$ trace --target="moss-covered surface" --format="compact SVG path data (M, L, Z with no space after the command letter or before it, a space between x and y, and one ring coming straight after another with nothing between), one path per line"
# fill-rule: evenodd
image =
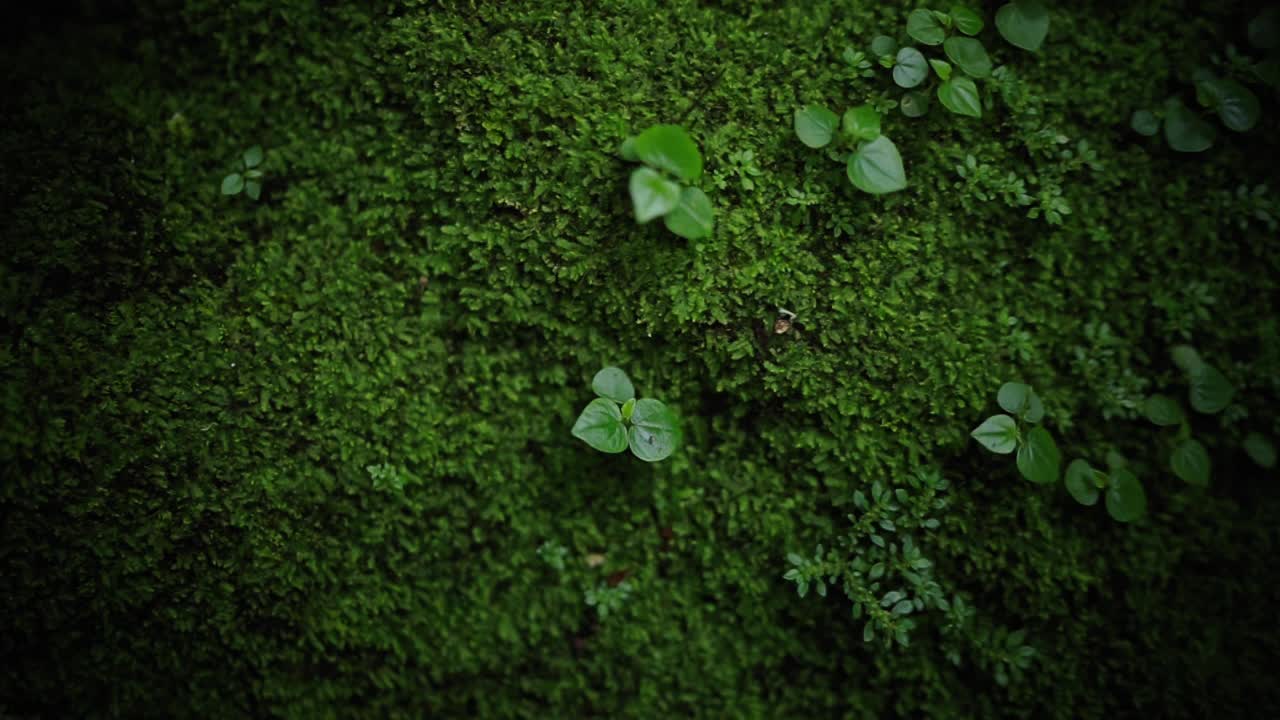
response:
M884 121L907 162L908 190L876 198L850 188L842 167L794 139L791 113L811 101L838 108L897 96L885 71L863 79L840 56L901 28L910 2L564 2L329 3L149 1L137 12L18 23L3 53L0 308L0 711L23 717L1209 717L1278 715L1280 484L1239 449L1246 430L1277 436L1280 356L1276 96L1264 93L1262 125L1198 155L1179 155L1128 130L1129 113L1183 91L1191 67L1242 36L1255 7L1237 3L1061 3L1041 52L1016 51L988 28L981 36L1010 77L985 86L993 101L982 122L935 111L914 122L893 111ZM906 648L868 644L843 592L797 597L786 556L840 546L859 518L854 493L896 487L931 467L951 482L938 527L915 535L940 585L975 608L970 622L923 612ZM1147 488L1149 515L1129 526L1073 502L1061 485L1034 486L967 437L1011 377L1035 384L1066 458L1126 454ZM690 242L632 220L619 141L655 122L682 122L707 158L703 185L720 211L713 238ZM686 446L659 465L595 453L568 434L597 368L614 363L683 416ZM1167 438L1138 412L1145 394L1186 392L1167 349L1190 341L1238 387L1236 408L1194 422L1215 463L1211 487L1191 488L1167 471ZM258 143L268 150L262 200L218 194L239 152ZM1012 630L1036 651L1029 669L1009 678L997 661ZM625 575L630 594L604 618L583 597ZM792 333L770 332L778 306L798 313Z

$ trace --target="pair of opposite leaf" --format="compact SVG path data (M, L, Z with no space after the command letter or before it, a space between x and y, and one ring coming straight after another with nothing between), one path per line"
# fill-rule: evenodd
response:
M811 105L798 110L794 117L794 129L797 136L806 146L817 149L825 147L837 139L855 146L846 159L848 178L855 187L870 194L884 194L904 189L907 183L900 153L892 141L881 133L881 116L871 105L864 105L847 110L842 120L826 107Z
M682 127L677 125L659 124L625 140L620 149L620 154L625 160L645 164L631 173L629 189L637 222L644 224L661 217L669 231L692 241L709 236L714 228L714 209L702 189L685 184L696 182L702 175L703 161L697 146Z
M1023 478L1038 484L1051 484L1059 477L1061 455L1051 434L1038 424L1044 417L1043 403L1032 387L1023 383L1009 382L1002 385L997 394L997 400L1000 407L1010 414L998 414L990 417L972 431L971 436L989 450L998 454L1016 454L1016 465ZM1025 433L1015 417L1031 427Z
M595 375L592 382L593 391L599 396L585 407L572 428L572 434L596 449L608 453L621 453L630 448L635 457L648 462L660 461L671 455L680 444L681 434L676 416L666 405L655 399L636 399L634 386L624 371L616 367L605 367Z
M1115 520L1121 522L1131 522L1143 516L1146 512L1147 502L1144 488L1134 473L1125 467L1125 461L1118 455L1112 452L1108 457L1109 473L1095 469L1084 459L1073 460L1068 466L1065 474L1064 483L1069 494L1079 503L1086 506L1094 506L1105 492L1105 505L1109 515Z

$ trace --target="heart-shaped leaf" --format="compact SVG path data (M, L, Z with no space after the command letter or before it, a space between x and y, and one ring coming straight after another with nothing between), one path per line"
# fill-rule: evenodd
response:
M1211 147L1216 136L1216 130L1200 116L1186 107L1180 100L1173 98L1166 105L1164 124L1165 138L1170 148L1178 152L1201 152Z
M1261 109L1259 101L1252 91L1235 80L1225 79L1219 81L1217 112L1224 125L1235 132L1245 132L1252 129L1257 123L1261 114Z
M1136 110L1131 116L1130 124L1132 129L1142 135L1150 137L1155 135L1159 132L1160 126L1160 120L1149 110Z
M1175 475L1189 484L1203 487L1209 484L1211 469L1211 461L1207 451L1202 444L1194 439L1189 438L1181 442L1174 450L1170 458L1171 467Z
M687 239L694 240L710 236L714 227L714 209L705 193L701 189L689 187L682 190L679 204L664 217L664 223L671 232Z
M843 117L842 126L844 132L860 141L867 140L873 140L880 136L881 116L871 105L867 104L847 110Z
M629 442L631 450L636 457L648 462L660 461L671 455L680 443L680 431L678 421L674 413L661 402L654 399L640 399L635 403L630 420L632 424L629 435Z
M602 369L595 374L592 381L592 389L598 396L622 403L635 397L634 385L624 371L619 368L611 366Z
M649 128L636 137L632 148L636 156L643 162L655 168L666 171L686 182L694 182L700 177L703 167L702 157L696 145L683 128L677 125L659 124Z
M1071 462L1068 466L1065 474L1064 483L1070 495L1079 503L1086 506L1092 506L1096 504L1099 498L1100 492L1095 481L1095 472L1088 462L1082 459L1078 459Z
M640 223L646 223L673 210L681 199L681 186L648 167L640 167L633 171L630 178L629 188L636 220Z
M870 47L872 55L878 58L887 55L892 55L896 53L898 49L898 44L893 38L884 35L880 35L873 38Z
M582 412L572 428L572 434L599 451L610 453L620 453L626 450L628 444L626 428L623 423L620 409L613 400L598 398L591 401Z
M1277 452L1275 446L1269 439L1257 432L1251 432L1244 438L1243 445L1246 452L1253 461L1261 467L1269 469L1275 467L1277 460Z
M1105 505L1112 518L1120 522L1131 522L1143 516L1146 511L1146 499L1145 492L1139 480L1128 469L1117 469L1111 474L1109 483L1106 489Z
M912 88L917 86L926 79L930 67L923 54L914 47L904 47L898 51L895 65L893 69L893 78L896 84L904 88Z
M1182 422L1184 418L1182 410L1176 401L1167 396L1157 394L1149 397L1144 401L1143 410L1145 416L1153 423L1160 426L1169 426L1176 425Z
M918 91L913 91L904 94L900 102L900 108L904 115L913 118L921 117L928 113L930 97L927 93Z
M1014 0L998 10L995 19L997 30L1006 41L1019 48L1030 51L1038 50L1047 36L1050 20L1048 12L1041 0Z
M859 189L870 194L882 194L902 190L907 184L901 157L895 145L886 136L882 136L861 145L848 159L847 174L852 184Z
M907 24L907 32L910 37L926 45L941 45L946 37L946 30L934 13L926 9L916 9L909 14Z
M990 451L1000 454L1009 454L1014 452L1018 444L1018 431L1016 421L1007 415L999 414L989 418L971 432L971 436Z
M1189 373L1190 384L1189 399L1192 408L1201 413L1214 414L1220 412L1230 404L1234 396L1235 390L1232 384L1215 368L1206 364L1202 364Z
M1020 415L1027 409L1033 392L1032 387L1024 383L1012 382L1005 382L998 391L997 400L1001 408L1014 415Z
M976 12L966 7L960 6L955 6L950 9L949 13L957 30L964 34L972 36L977 34L984 28L984 22L981 16Z
M821 148L830 143L834 135L839 120L835 114L826 107L811 105L798 110L794 117L794 129L798 138L807 146L811 148Z
M965 73L974 78L985 78L990 76L992 71L992 63L982 43L977 39L965 37L950 37L944 43L944 50L948 58Z
M947 109L954 113L976 118L980 118L982 114L982 107L978 89L973 80L967 77L960 76L942 83L937 90L938 98Z
M1036 427L1027 434L1023 442L1018 448L1016 460L1017 467L1024 478L1038 484L1047 484L1056 482L1059 476L1061 455L1050 433L1044 427Z

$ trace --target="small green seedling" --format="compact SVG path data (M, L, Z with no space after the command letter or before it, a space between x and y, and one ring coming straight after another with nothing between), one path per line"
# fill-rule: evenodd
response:
M608 453L622 453L629 447L635 456L647 462L657 462L670 456L680 444L681 434L677 417L667 406L655 399L636 399L633 384L621 368L607 367L597 373L592 382L592 388L598 396L585 407L572 428L572 434L596 449Z
M697 146L682 127L660 123L624 141L619 154L626 160L645 164L631 173L629 187L636 221L642 225L662 216L667 229L680 236L692 240L708 237L714 228L714 209L705 193L693 185L702 175L703 161Z
M1140 481L1125 465L1124 459L1113 453L1108 456L1109 473L1092 467L1086 460L1078 459L1071 462L1065 473L1064 483L1070 495L1081 505L1092 506L1096 504L1100 496L1105 493L1105 505L1112 518L1120 522L1131 522L1145 515L1147 505L1145 491Z
M1165 427L1177 427L1177 432L1169 459L1171 468L1175 475L1189 484L1203 487L1209 484L1211 472L1211 460L1204 445L1191 436L1191 428L1188 416L1177 401L1167 395L1155 394L1145 399L1142 411L1149 421L1158 426Z
M1030 385L1009 381L999 389L997 399L1000 407L1013 415L998 414L989 418L971 432L971 436L989 450L998 454L1013 454L1016 450L1016 466L1024 478L1036 484L1052 484L1059 478L1061 455L1051 434L1039 424L1044 415L1043 403ZM1015 417L1031 427L1024 432L1023 427Z
M225 176L221 184L221 194L231 196L236 195L242 192L254 200L258 200L261 193L264 174L260 167L264 159L264 152L261 146L253 146L242 153L238 161L239 170Z
M976 36L984 27L983 18L976 12L960 5L944 12L925 8L915 9L908 16L906 30L908 36L925 47L941 47L946 59L928 57L917 47L900 47L892 37L882 35L873 38L870 49L881 66L891 69L895 84L907 91L898 102L902 112L909 117L920 117L928 113L931 87L941 104L953 113L981 119L983 106L981 94L976 81L992 77L994 67L983 43ZM1001 34L1020 47L1031 45L1034 50L1043 40L1048 27L1048 16L1037 0L1016 0L1001 9L996 20ZM931 69L939 82L927 86Z
M817 149L826 147L836 140L841 147L833 157L843 156L849 180L859 190L876 195L894 192L905 189L907 182L902 160L897 148L889 138L881 133L881 116L871 105L864 105L848 110L840 121L831 110L821 106L811 105L798 110L794 117L794 129L797 136L806 146ZM845 154L844 149L850 147L851 151Z
M1188 397L1189 404L1195 411L1205 414L1216 414L1221 412L1232 403L1235 393L1235 388L1220 371L1203 361L1195 349L1186 345L1172 347L1171 354L1174 364L1184 371L1189 384Z

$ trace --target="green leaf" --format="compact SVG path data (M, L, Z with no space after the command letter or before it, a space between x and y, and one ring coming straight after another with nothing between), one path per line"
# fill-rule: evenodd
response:
M918 9L911 12L908 17L907 32L909 36L921 43L933 46L942 44L946 36L946 30L934 13L926 9Z
M1264 10L1248 24L1248 37L1250 44L1259 49L1271 49L1280 46L1280 7L1270 7Z
M904 115L913 118L921 117L928 113L930 97L927 93L919 91L912 91L905 94L900 102L900 107Z
M984 28L984 22L980 14L966 7L960 6L954 6L950 9L949 13L952 18L956 28L960 32L971 36L976 35Z
M917 86L927 78L929 67L924 55L914 47L904 47L898 51L895 65L893 69L893 78L895 83L901 87L909 89Z
M624 422L629 422L633 413L636 400L633 396L622 404L621 413Z
M1011 44L1024 50L1035 51L1039 49L1046 37L1049 29L1050 19L1048 12L1041 0L1014 0L998 10L995 19L996 27L1002 37Z
M243 161L246 168L253 168L258 166L262 161L264 157L264 152L261 146L254 146L243 153Z
M794 127L797 137L807 146L811 148L821 148L830 143L834 135L839 120L835 114L826 107L811 105L798 110L794 117Z
M1059 476L1061 455L1050 433L1044 427L1036 427L1027 434L1023 443L1018 447L1016 463L1021 474L1030 481L1039 484L1047 484L1056 482Z
M1189 345L1179 345L1172 348L1170 353L1173 363L1182 370L1187 373L1191 373L1197 370L1204 364L1197 351Z
M260 196L262 187L260 182L251 180L245 182L245 193L252 199L256 201Z
M989 418L971 432L971 436L990 451L999 454L1009 454L1014 452L1018 444L1018 433L1016 421L1007 415L999 414Z
M907 184L901 157L895 145L886 136L882 136L861 145L848 159L847 174L852 184L859 189L870 194L883 194L903 190Z
M648 167L640 167L632 172L630 180L630 191L636 220L640 223L646 223L673 210L681 199L681 186Z
M1097 503L1100 493L1094 479L1095 472L1088 462L1082 459L1077 459L1070 463L1065 474L1064 483L1070 495L1079 503L1086 506L1092 506Z
M1040 397L1033 391L1030 397L1027 408L1021 417L1029 423L1038 423L1043 419L1044 413L1044 408Z
M641 160L635 150L636 136L630 136L624 140L619 149L619 155L625 160L629 162L638 162Z
M965 37L951 37L944 42L944 50L948 58L965 73L974 78L985 78L990 76L992 71L992 63L982 43L977 39Z
M954 113L980 119L982 113L981 102L977 87L973 80L967 77L957 77L942 83L937 90L938 98L947 109Z
M1203 487L1209 484L1211 468L1211 461L1207 451L1201 443L1194 439L1188 438L1180 443L1174 450L1170 458L1170 464L1175 475L1189 484Z
M1261 467L1269 469L1275 467L1277 459L1277 452L1275 446L1269 439L1257 432L1251 432L1244 438L1243 445L1246 452L1253 461Z
M1107 488L1105 502L1107 510L1113 519L1120 522L1132 522L1146 513L1146 499L1145 492L1139 480L1129 471L1125 469L1114 470Z
M1188 108L1178 99L1172 97L1166 105L1164 128L1166 141L1170 148L1178 152L1201 152L1212 146L1216 135L1216 130L1200 116Z
M661 402L654 399L641 399L636 402L630 419L632 425L629 435L629 442L632 453L638 458L647 462L655 462L664 459L672 454L680 443L680 431L678 421L674 413Z
M928 62L930 66L942 81L946 81L950 79L953 73L951 64L943 60L930 58Z
M1215 368L1206 364L1202 364L1189 374L1190 378L1189 400L1192 408L1201 413L1208 414L1215 414L1226 408L1231 402L1234 396L1235 390L1229 381Z
M1021 415L1029 406L1030 400L1034 393L1030 385L1014 382L1005 382L998 391L997 402L1001 408L1014 415Z
M593 400L585 407L572 428L572 434L597 450L609 453L621 453L627 449L627 432L617 403L602 397Z
M1142 135L1150 137L1155 135L1159 132L1160 126L1160 120L1151 111L1143 109L1135 111L1131 116L1130 124L1132 129Z
M694 182L701 176L703 165L702 157L696 145L683 128L677 125L659 124L651 127L636 137L633 147L636 155L643 162L655 168L669 172L684 182Z
M1179 424L1183 421L1184 415L1181 408L1176 401L1165 395L1156 394L1149 397L1144 401L1143 411L1148 420L1159 426L1170 426Z
M1248 88L1233 79L1219 80L1219 101L1216 107L1219 117L1225 126L1236 132L1245 132L1252 129L1258 122L1261 112L1259 100Z
M898 44L893 38L883 35L879 35L872 39L870 47L872 55L878 58L887 55L892 55L896 53L898 49Z
M235 195L242 191L244 184L244 178L238 173L233 173L225 176L221 184L221 193L224 195Z
M847 110L843 117L842 128L845 133L860 141L873 140L880 136L881 116L869 103Z
M695 240L710 236L714 227L714 209L705 193L701 189L689 187L682 190L679 204L664 217L664 223L670 231L686 239Z
M595 374L592 381L592 389L598 396L622 403L635 397L635 391L632 382L623 370L617 367L610 366L602 369Z

